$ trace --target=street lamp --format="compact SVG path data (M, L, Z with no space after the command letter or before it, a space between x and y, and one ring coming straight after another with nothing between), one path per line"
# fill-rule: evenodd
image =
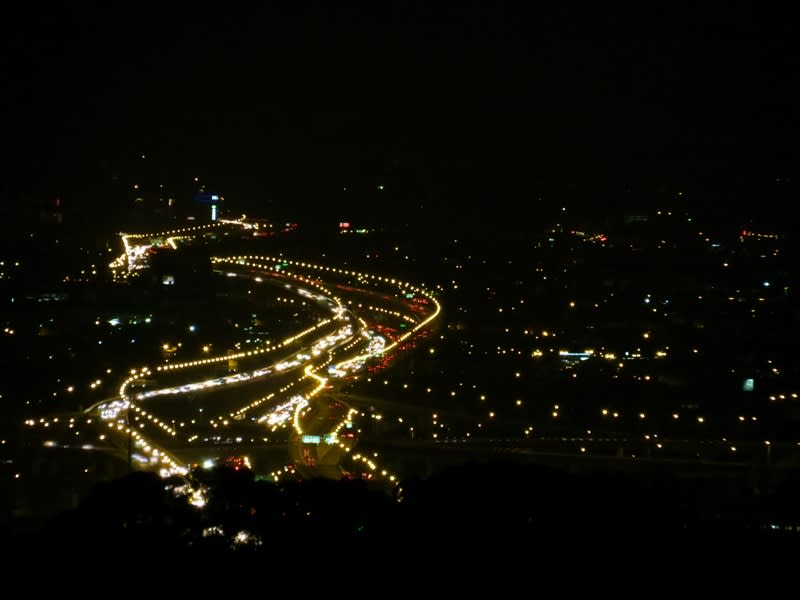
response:
M128 433L127 456L129 474L132 470L132 430L133 424L131 420L131 409L135 395L133 389L136 387L143 387L151 381L144 378L138 378L130 382L127 394L126 422Z

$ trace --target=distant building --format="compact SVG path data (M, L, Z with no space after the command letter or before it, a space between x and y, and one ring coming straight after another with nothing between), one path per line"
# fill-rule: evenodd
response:
M216 221L221 213L221 207L225 197L216 193L202 191L194 195L194 202L197 213L201 213L197 216L202 220L205 218L201 216L204 211L211 221Z

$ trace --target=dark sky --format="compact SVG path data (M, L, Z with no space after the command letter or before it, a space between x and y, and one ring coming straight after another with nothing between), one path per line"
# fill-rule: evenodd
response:
M295 202L317 197L345 201L334 189L371 189L380 182L404 197L444 210L458 203L477 214L488 196L503 208L563 189L613 196L619 188L676 190L687 182L740 189L744 182L791 176L797 171L798 68L793 14L751 3L634 3L486 2L307 3L285 2L217 3L215 7L140 3L30 7L5 20L2 50L5 196L24 199L58 190L94 203L93 188L113 175L136 177L138 155L146 152L149 171L173 186L196 175L243 204Z

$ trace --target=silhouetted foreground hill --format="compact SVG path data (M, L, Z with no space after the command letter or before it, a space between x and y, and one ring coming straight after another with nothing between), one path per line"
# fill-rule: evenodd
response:
M251 472L220 469L209 474L209 504L199 510L171 491L154 475L139 473L96 487L78 509L57 516L35 531L8 532L6 571L32 593L51 591L58 597L164 597L174 595L224 598L241 591L264 598L286 593L294 597L401 597L466 596L575 597L575 593L595 597L783 597L800 555L800 532L763 528L766 508L755 506L726 518L709 516L700 497L691 502L674 498L669 481L658 487L611 476L578 476L534 466L489 462L448 468L430 479L404 482L395 497L368 488L365 482L320 480L274 484L255 480Z

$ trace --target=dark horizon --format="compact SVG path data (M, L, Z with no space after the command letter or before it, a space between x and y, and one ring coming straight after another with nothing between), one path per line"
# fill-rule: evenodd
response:
M459 203L479 216L485 197L500 211L511 211L548 194L554 204L572 196L581 208L590 209L599 201L624 208L623 191L639 191L633 205L660 191L698 190L692 205L712 210L727 197L743 202L776 182L797 179L800 160L794 143L798 89L793 63L791 19L775 10L734 3L719 11L688 6L638 9L534 6L510 2L434 8L415 3L372 8L313 6L303 9L271 5L214 11L198 8L187 13L170 6L127 10L54 8L40 15L22 13L4 41L6 140L3 159L7 174L0 187L5 203L34 202L59 194L76 198L89 209L121 201L107 196L108 183L152 176L175 189L197 177L248 209L306 202L313 208L334 200L357 212L375 202L371 194L352 201L340 191L384 185L397 191L401 202L426 205L446 218L448 208ZM759 199L746 209L782 215L784 201ZM148 156L147 174L142 175L141 154Z

